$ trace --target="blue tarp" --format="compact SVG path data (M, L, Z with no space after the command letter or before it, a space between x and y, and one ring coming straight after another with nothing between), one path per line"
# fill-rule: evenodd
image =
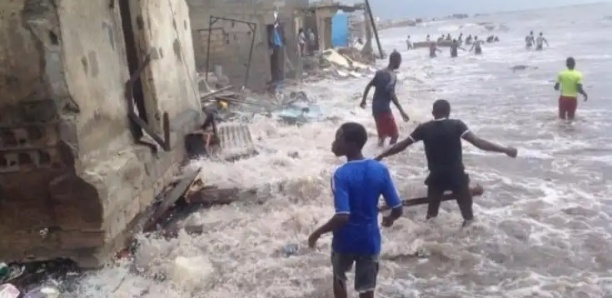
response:
M338 12L332 17L331 22L332 26L331 31L331 41L332 47L346 47L348 44L348 38L349 28L348 15L342 12Z

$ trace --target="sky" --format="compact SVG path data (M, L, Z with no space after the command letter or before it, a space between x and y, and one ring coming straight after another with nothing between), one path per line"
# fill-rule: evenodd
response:
M375 16L385 19L399 19L421 17L439 17L449 15L455 13L465 13L469 14L482 13L487 13L555 7L569 5L583 4L603 2L612 2L612 0L370 0L370 4ZM363 0L340 0L341 3L350 3L363 2Z

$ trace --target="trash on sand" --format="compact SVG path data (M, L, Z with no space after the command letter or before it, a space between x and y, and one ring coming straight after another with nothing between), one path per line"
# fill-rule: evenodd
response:
M362 71L369 70L369 66L351 59L346 56L339 54L335 49L329 49L322 52L322 58L327 61L333 65L341 67L347 70L351 70Z
M41 286L35 288L29 291L25 294L24 298L57 298L60 296L60 292L57 287L58 287L58 284L54 282L48 282L48 283Z
M16 278L20 277L24 273L25 269L25 266L17 264L8 265L5 263L0 263L0 283L3 283L10 282Z
M0 298L15 298L19 297L20 293L20 292L16 287L11 284L6 283L8 284L4 284L0 285Z

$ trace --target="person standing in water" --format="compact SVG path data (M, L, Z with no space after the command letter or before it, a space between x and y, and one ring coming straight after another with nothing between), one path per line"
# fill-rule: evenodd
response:
M575 70L576 63L574 57L568 57L566 60L566 65L567 69L559 73L554 88L555 90L560 91L560 95L558 105L559 118L572 120L575 118L575 114L577 107L577 95L580 94L584 96L584 101L588 101L588 94L584 91L582 83L583 77L581 72Z
M449 119L451 108L449 101L440 99L434 102L432 113L434 120L421 124L404 140L398 143L375 158L378 161L404 151L407 147L419 141L424 141L425 152L430 173L425 181L429 203L426 218L429 219L437 217L442 196L445 191L452 191L455 196L464 220L464 226L473 221L472 196L469 187L469 177L465 172L462 160L462 139L482 150L486 151L503 153L512 158L517 157L517 149L510 147L504 147L480 138L470 131L465 123L457 119Z
M460 33L460 34L457 39L457 41L461 44L463 41L463 33Z
M380 162L370 159L365 159L362 153L362 149L367 141L367 131L361 124L349 122L343 124L337 131L332 147L332 152L339 157L344 156L348 160L334 172L331 179L331 187L334 201L335 215L326 223L313 232L308 239L309 247L315 248L317 240L324 234L333 232L331 257L333 276L333 290L335 298L347 298L346 278L346 274L355 262L355 276L354 287L360 298L373 298L379 269L379 256L381 248L381 237L378 222L378 202L381 194L387 206L391 208L390 214L382 218L382 227L391 227L402 214L403 208L392 180L388 169Z
M431 38L430 40L430 36L429 33L426 37L426 41L429 42L430 42Z
M540 51L544 49L543 48L544 42L548 48L549 46L548 41L543 37L543 33L541 31L540 33L536 40L536 50Z
M529 49L531 49L535 41L534 34L533 36L533 31L530 31L530 34L525 37L526 48Z
M441 52L442 51L438 49L437 44L436 42L430 42L429 47L429 54L430 58L434 58L437 57L437 52Z
M389 63L386 69L377 71L373 79L368 84L365 89L360 106L365 109L368 95L371 88L375 86L375 90L372 103L372 112L376 125L379 141L378 145L383 146L386 138L389 137L391 145L396 143L399 136L397 127L390 106L392 101L399 111L404 121L409 121L409 117L404 111L396 95L395 89L397 78L394 72L399 68L402 59L400 53L394 50L389 57Z
M407 46L407 48L408 50L413 49L414 49L414 47L410 39L410 35L408 35L407 38L406 42Z
M450 55L453 59L454 58L458 56L458 49L464 50L465 52L465 49L459 46L459 42L457 40L453 40L453 41L450 47Z
M480 40L478 40L478 36L475 36L474 39L472 46L470 50L471 52L473 49L476 55L481 55L482 53L482 45L484 43Z

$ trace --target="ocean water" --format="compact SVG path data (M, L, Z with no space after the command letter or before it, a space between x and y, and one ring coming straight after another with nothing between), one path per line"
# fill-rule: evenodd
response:
M424 222L425 207L409 207L392 228L382 229L383 243L377 297L612 297L612 182L612 101L612 5L603 4L568 8L501 14L458 21L437 22L421 27L389 29L380 33L385 51L397 49L404 54L397 94L414 121L399 124L402 137L409 134L416 122L429 120L432 101L439 98L449 99L453 107L452 117L462 119L476 134L493 141L518 147L520 156L516 159L480 151L465 144L465 163L472 180L484 186L486 194L475 199L476 224L464 229L459 228L462 221L455 202L445 202L435 222ZM90 273L80 283L73 297L204 297L209 298L262 297L331 298L330 234L320 238L318 250L307 249L308 234L334 214L329 187L329 174L343 162L329 151L337 127L344 121L356 121L366 125L371 137L364 151L369 157L378 153L374 124L369 111L357 107L367 78L339 81L325 80L300 87L318 101L327 120L298 126L284 125L264 117L256 117L251 124L254 139L262 155L228 164L204 159L193 163L204 167L203 179L206 183L226 187L258 188L258 193L232 205L214 207L192 215L187 222L205 226L203 235L191 236L181 232L176 239L143 239L134 260ZM502 42L484 46L481 58L464 51L454 60L445 52L435 59L428 59L426 50L405 51L405 36L411 34L414 41L448 32L455 35L461 32L481 35L498 34ZM572 125L556 119L556 92L552 89L556 73L564 68L565 57L572 55L577 59L577 68L584 73L589 101L579 103L578 118ZM423 180L427 174L422 144L417 145L386 161L402 197L406 198L424 194ZM541 52L525 51L523 38L531 30L544 33L551 46ZM488 21L505 25L509 30L488 32L475 23ZM296 255L288 256L281 251L286 244L297 244ZM510 68L520 63L538 68L514 72ZM427 251L427 257L413 257L416 251Z

